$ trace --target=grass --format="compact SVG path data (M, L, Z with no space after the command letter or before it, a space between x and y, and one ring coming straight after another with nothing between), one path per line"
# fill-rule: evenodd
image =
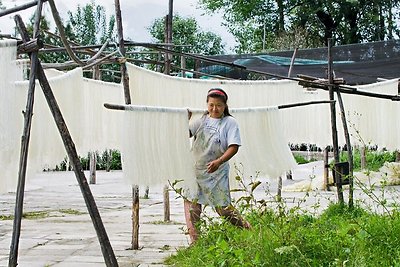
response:
M266 210L262 212L253 212L247 216L254 227L250 230L242 230L223 222L215 222L202 229L202 235L196 244L186 249L181 249L174 255L167 259L166 264L177 266L313 266L400 266L400 213L394 212L391 216L375 214L359 208L350 208L336 204L331 204L320 216L313 216L306 214L285 213L277 214L271 210Z
M234 205L243 210L243 214L252 225L252 229L248 230L239 229L218 218L203 218L199 226L200 236L199 240L188 248L180 249L166 260L165 264L176 266L268 266L319 266L364 267L387 266L400 267L400 205L392 203L385 198L388 189L385 184L381 184L379 193L374 192L374 187L361 189L374 206L361 199L356 201L357 205L351 208L345 205L331 203L322 213L310 210L306 211L301 209L300 205L293 208L286 207L284 202L276 202L277 208L273 208L265 201L256 201L253 194L254 189L260 184L255 181L247 185L242 183L245 198L240 198ZM367 170L378 170L386 161L394 161L396 153L386 152L367 151ZM360 152L355 151L355 162L359 162ZM384 208L378 214L375 205ZM238 175L239 183L243 179ZM300 156L297 162L302 161Z
M317 161L317 159L312 158L308 160L308 158L307 160L304 156L297 154L293 154L293 155L295 159L297 164L304 164L312 162Z
M38 211L24 212L22 216L22 218L31 220L47 218L48 217L58 217L57 215L53 215L49 214L53 211L49 210L46 210L42 211ZM77 215L85 214L85 212L81 212L77 210L71 209L60 209L57 211L64 214ZM0 221L3 220L14 220L14 215L0 215Z
M373 171L377 171L382 167L385 162L394 162L396 159L396 152L384 151L375 151L367 149L366 156L366 164L368 168L368 170ZM361 153L359 149L355 149L353 152L354 171L360 171L361 169ZM348 161L348 156L346 151L342 151L340 155L340 161Z

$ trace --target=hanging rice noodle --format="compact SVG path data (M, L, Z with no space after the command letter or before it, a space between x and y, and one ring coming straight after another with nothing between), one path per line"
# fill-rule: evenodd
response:
M36 171L40 171L44 169L53 168L61 162L66 156L66 152L61 137L40 86L36 81L34 110L32 120L31 140L29 150L29 163ZM74 70L48 79L50 86L51 87L73 140L77 148L81 147L84 140L82 128L84 122L83 113L84 115L82 69L78 68ZM16 82L17 99L21 100L18 109L23 109L22 103L26 101L29 84L28 80L22 82Z
M144 108L137 107L131 111L124 112L122 160L124 175L125 179L132 184L146 185L165 184L168 180L172 181L177 180L193 181L194 176L193 167L194 166L192 156L190 152L190 147L188 125L188 117L186 109L159 109L159 112Z
M168 76L150 71L127 63L127 67L130 78L130 88L134 104L176 107L182 107L189 106L195 108L201 108L205 106L205 97L208 90L214 87L219 87L225 90L229 96L228 105L233 108L260 106L273 106L292 103L325 100L329 100L328 91L318 90L305 90L294 81L278 80L256 81L230 81L190 79ZM360 130L367 142L391 149L400 148L400 139L394 137L400 134L398 114L400 110L400 106L398 102L353 95L342 94L347 118L349 124L356 124L352 130L352 142L356 143L354 129ZM286 109L282 111L282 119L285 134L289 143L296 144L315 144L319 147L324 147L332 143L330 113L329 104L322 104ZM398 79L362 86L354 87L359 90L392 95L397 93ZM345 144L339 106L336 104L339 145ZM362 115L362 120L359 115L353 116L355 112Z
M148 185L165 183L169 180L185 180L187 189L193 190L193 160L189 147L187 109L140 106L128 106L131 110L125 112L124 136L124 143L122 151L124 176L131 184ZM232 182L236 175L254 176L261 175L272 178L278 177L295 166L295 162L283 135L279 109L275 108L250 108L232 109L232 113L238 121L240 127L242 143L238 153L230 161ZM192 119L197 118L202 112L197 112ZM253 143L252 140L259 140Z
M2 81L2 85L0 88L0 106L2 110L0 113L0 167L1 171L0 178L0 193L3 193L15 190L18 173L19 152L21 131L17 131L20 127L18 117L21 117L21 110L10 112L16 104L16 93L14 83L18 76L16 61L17 44L16 40L0 40L0 53L1 57L0 72L0 80Z
M86 152L93 151L103 151L107 149L121 149L121 137L120 130L122 126L123 114L118 112L113 112L104 108L104 103L123 103L124 99L123 92L123 88L121 84L112 83L89 79L84 78L83 81L84 89L83 87L84 99L84 111L82 115L84 123L83 127L84 141L78 151Z

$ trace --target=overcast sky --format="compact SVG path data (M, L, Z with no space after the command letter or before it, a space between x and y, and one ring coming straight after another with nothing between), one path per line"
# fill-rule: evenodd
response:
M165 16L168 12L168 6L169 0L120 0L124 32L124 38L129 38L138 42L150 42L151 38L147 29L155 19ZM221 36L226 46L228 53L234 45L234 39L221 24L220 16L216 15L212 16L206 15L204 11L197 9L197 0L174 0L174 14L177 13L185 17L190 16L195 17L203 31L211 31ZM55 0L58 9L61 17L66 18L66 13L68 10L74 12L79 4L82 6L91 1L89 0ZM13 20L14 13L11 15L0 18L0 29L2 33L12 33L15 24ZM104 6L109 14L115 14L114 0L96 0L95 4ZM2 0L3 6L10 7L33 1L31 0ZM26 22L35 11L35 7L19 13ZM51 22L54 28L54 25L47 2L43 11L47 16Z

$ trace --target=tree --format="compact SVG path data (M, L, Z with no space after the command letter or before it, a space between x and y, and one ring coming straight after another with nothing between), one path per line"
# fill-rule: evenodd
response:
M90 45L103 44L108 38L112 41L116 41L115 17L111 16L108 20L104 6L96 5L93 0L92 2L82 7L79 4L75 12L68 11L68 17L64 27L66 38L74 44L83 45ZM45 16L41 17L40 27L41 37L45 44L52 46L62 47L63 45L62 41L58 38L48 33L50 31L51 27L50 23ZM66 52L59 52L55 53L40 54L40 59L44 62L53 63L57 62L60 63L70 60L70 58ZM106 81L114 81L113 72L115 71L119 71L119 64L111 64L107 68L112 70L103 75L102 79ZM30 21L27 25L28 33L33 34L34 15L31 16ZM89 55L77 52L77 56L81 59L87 59ZM58 34L58 29L56 29L54 33ZM86 77L92 75L85 73Z
M224 51L224 46L221 37L216 34L209 31L202 31L193 17L184 18L179 15L175 15L173 18L173 25L172 34L173 38L174 50L179 52L192 53L206 55L211 55L222 54ZM160 18L155 20L149 28L150 33L155 42L164 43L165 41L165 18ZM193 68L194 64L193 60L192 61L187 62L187 68ZM173 63L180 66L180 58L174 59Z
M304 42L301 47L314 47L320 44L326 44L328 38L333 38L337 44L343 44L358 43L368 41L376 41L395 38L400 36L398 26L395 22L399 17L396 12L400 4L400 0L333 0L329 1L317 0L252 0L248 1L236 0L199 0L200 6L210 12L223 12L224 24L236 38L238 43L237 52L259 52L264 47L270 50L276 49L276 41L289 35L294 35L298 30L308 32L308 39L302 38ZM281 49L282 42L278 42Z
M88 45L99 44L103 43L108 39L114 41L116 40L115 17L113 14L107 22L107 16L104 7L100 5L96 5L93 0L88 4L82 7L79 4L75 12L68 11L68 18L67 22L66 27L70 31L72 40L82 45Z
M105 43L107 39L112 42L116 42L117 37L115 16L113 14L108 20L104 6L98 5L97 6L93 0L89 3L82 7L79 4L75 12L68 11L68 17L65 29L69 39L81 45L96 45ZM119 64L108 64L106 70L102 71L102 75L101 79L105 81L115 81L114 71L115 72L121 70ZM84 73L89 77L91 74ZM119 79L115 80L119 83ZM105 51L110 50L112 49L106 49ZM87 58L89 56L83 56Z

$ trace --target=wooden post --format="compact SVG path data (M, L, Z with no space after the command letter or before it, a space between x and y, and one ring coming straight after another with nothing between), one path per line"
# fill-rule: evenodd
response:
M171 44L172 44L173 38L173 0L169 0L169 9L168 14L166 17L166 43ZM170 207L169 194L168 185L164 185L164 191L164 221L170 221ZM168 76L171 72L171 68L172 58L173 54L167 53L165 55L166 59L165 72ZM172 45L167 48L172 49Z
M329 147L325 147L324 152L324 174L323 189L329 191Z
M171 71L171 59L170 61L171 54L167 52L165 52L164 65L164 74L169 75L170 75ZM169 44L169 27L170 25L169 20L169 15L166 15L165 18L165 31L164 33L165 43ZM166 48L170 49L171 47L169 46Z
M125 49L123 33L122 18L120 6L120 2L119 0L115 0L115 4L116 18L118 32L119 50L123 57L125 57L125 53L126 53ZM124 60L122 60L121 65L121 71L123 86L124 88L125 104L131 104L131 100L129 88L129 78L127 72L126 66Z
M10 248L9 260L8 267L14 267L18 265L17 261L18 257L19 241L20 236L23 211L24 194L29 147L30 135L32 121L35 89L35 81L38 65L38 52L34 52L29 55L31 60L31 71L29 79L29 86L25 112L24 113L24 127L21 139L20 158L19 164L18 181L16 195L16 199L13 226L13 230ZM38 0L35 16L33 38L36 39L39 35L39 27L42 10L43 1ZM17 23L20 17L16 16L15 18L17 25L20 29L21 36L24 42L29 42L30 40L25 27L24 23Z
M165 185L163 190L164 202L164 220L165 222L169 222L170 220L170 209L169 192L169 186L167 185Z
M96 153L94 152L90 152L89 155L90 165L89 163L90 175L90 184L96 184Z
M144 195L144 199L149 199L149 186L146 186L145 192Z
M339 162L338 135L337 137L336 113L335 103L331 103L330 106L331 120L332 138L333 142L333 146L334 162L337 163ZM333 74L333 70L332 47L332 39L328 39L328 69L329 91L329 95L330 101L334 101L334 97ZM338 198L340 204L344 203L343 193L342 188L341 179L340 175L336 175L337 179L337 182L336 182ZM336 174L336 168L334 164L333 170Z
M94 67L93 65L93 69L92 78L96 80L101 80L101 76L100 69L99 65L95 65Z
M195 59L194 66L194 72L195 70L193 77L194 78L199 78L199 74L195 72L199 70L200 66L200 61L199 59Z
M132 243L132 249L139 249L139 242L138 244L139 237L139 185L133 185L132 188L132 240L131 245ZM125 57L125 50L123 34L122 18L119 0L115 0L116 21L117 23L118 32L119 46L121 54ZM121 62L121 72L124 90L125 100L125 104L131 104L131 100L129 86L129 78L126 67L125 62Z
M158 51L158 57L157 61L160 62L161 62L162 58L162 52L160 51ZM156 68L157 72L161 72L162 68L161 69L161 65L158 64Z
M277 201L281 201L282 199L282 176L279 176L278 181L277 195L276 199L277 197Z
M290 169L286 174L286 179L291 180L293 180L292 173L292 172Z
M132 185L132 197L133 195L132 204L132 223L133 221L132 228L132 238L131 245L133 250L135 250L139 249L139 199L139 187L138 185L134 185L133 187Z
M186 65L186 59L182 54L181 58L181 62L182 76L184 79L186 76L186 71L185 73Z
M366 169L367 164L366 161L366 147L364 146L362 146L360 151L361 155L361 168L362 170Z
M350 139L350 135L348 129L343 101L341 95L340 91L335 92L337 93L338 101L341 112L341 116L344 133L347 149L349 168L349 173L347 179L349 179L349 200L348 204L350 208L354 206L353 197L354 192L353 179L353 152L351 143Z
M96 167L97 163L96 156L96 152L90 152L89 155L89 174L90 172L89 179L89 183L92 184L96 184ZM100 80L100 69L99 65L94 65L93 68L92 78L96 80Z
M2 17L16 12L21 11L35 6L40 2L37 0L35 0L24 4L20 6L15 7L3 10L0 13L0 17ZM41 0L42 3L48 1L46 0Z
M396 152L396 162L400 162L400 154L399 150L396 150L395 154Z
M36 74L50 109L53 116L62 139L69 158L70 158L74 172L81 190L84 199L90 216L94 225L99 241L105 262L106 266L111 267L118 266L118 264L103 224L95 201L87 181L74 144L57 102L55 98L40 62L36 59L37 70ZM25 38L29 38L25 27L20 17L16 15L16 20L22 36Z

